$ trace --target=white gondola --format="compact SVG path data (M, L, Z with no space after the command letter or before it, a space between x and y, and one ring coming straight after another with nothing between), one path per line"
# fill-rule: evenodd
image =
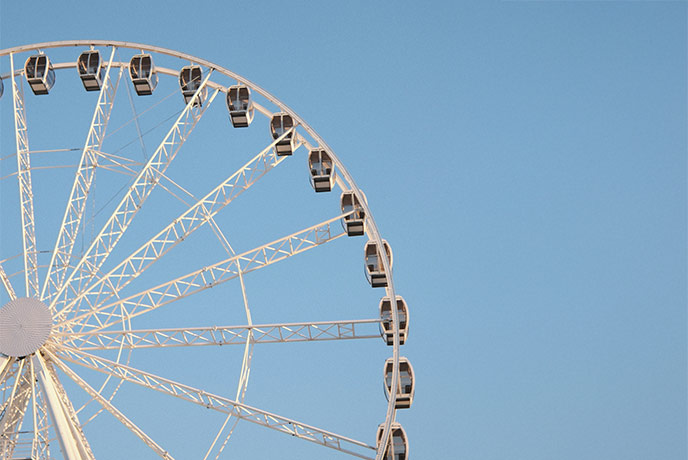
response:
M194 65L190 65L182 68L179 75L179 82L181 91L184 98L185 105L189 103L200 87L202 83L202 70L200 66ZM194 103L195 106L200 106L202 105L206 95L206 86L201 91L198 97Z
M384 451L382 458L384 460L406 460L408 457L409 446L406 434L403 428L399 423L393 422L390 427L391 432L389 437L387 446ZM384 424L382 424L378 427L376 439L377 440L376 445L379 448L384 430Z
M348 236L360 236L365 234L365 213L356 195L351 191L346 191L341 194L340 203L342 213L353 212L342 219L342 223L346 231Z
M26 79L34 94L39 95L49 94L50 89L54 86L55 80L55 76L52 64L47 56L43 54L29 56L24 66Z
M296 139L295 132L293 129L294 125L293 118L288 113L281 112L273 115L270 124L272 137L276 140L277 139L284 134L288 132L286 136L275 145L275 151L278 156L283 156L292 155L292 154L296 147Z
M158 77L153 62L152 56L149 54L142 54L133 56L129 65L129 71L131 80L138 95L151 95L156 87L158 82Z
M393 325L393 320L392 303L387 296L381 299L379 307L380 315L380 329L381 335L388 346L392 346L394 342ZM396 296L397 314L399 325L399 335L400 345L404 344L408 333L409 321L409 312L405 300L400 296Z
M333 161L325 149L314 149L309 152L308 162L310 173L310 181L312 186L316 192L327 192L331 191L336 175Z
M396 391L395 409L401 409L410 408L414 397L415 385L413 369L408 359L404 357L399 357L399 382ZM388 358L384 366L383 381L385 393L388 401L391 395L391 391L394 364L393 358Z
M373 288L380 287L387 287L388 283L388 277L382 261L380 251L376 242L374 241L368 241L365 246L365 271L367 279ZM389 267L392 268L393 258L391 249L386 240L383 240L383 245L388 258Z
M77 69L83 84L86 91L99 91L102 85L104 70L101 64L101 57L99 51L95 50L89 50L82 53L79 57L77 63Z
M253 101L252 103L250 88L244 85L235 85L228 88L226 99L227 106L232 124L234 128L244 127L248 127L253 120L254 112Z

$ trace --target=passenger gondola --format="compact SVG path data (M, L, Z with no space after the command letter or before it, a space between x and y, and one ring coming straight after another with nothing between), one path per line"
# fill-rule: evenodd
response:
M83 51L79 57L77 63L77 69L83 85L86 91L99 91L102 85L104 70L101 63L101 57L99 51L94 50Z
M244 85L235 85L228 88L227 92L226 101L232 124L234 128L244 127L248 127L253 119L254 113L253 103L251 99L251 95L250 88Z
M55 80L55 76L52 64L47 56L43 54L29 56L25 64L25 74L27 81L31 88L34 94L39 95L49 94L50 89L54 86Z
M366 277L373 288L381 287L386 287L388 284L388 277L382 261L380 251L376 242L371 240L366 243L364 251L365 251L365 269ZM383 245L388 258L388 263L391 271L393 261L392 252L390 247L386 240L383 240Z
M341 194L340 203L342 213L350 213L342 219L342 223L346 231L348 236L360 236L365 234L365 213L357 197L353 191L346 191Z
M382 458L384 460L406 460L408 457L409 446L406 434L402 426L396 422L392 422L390 429L391 430L387 445L384 451ZM377 443L377 449L380 446L384 429L384 424L380 424L378 428L376 437Z
M404 357L399 357L399 381L396 390L395 408L398 409L410 408L414 395L415 385L413 369L408 359ZM384 368L384 376L383 374L385 394L389 401L391 394L392 381L394 365L393 358L389 358L385 363Z
M392 346L394 342L393 320L392 303L389 297L385 297L381 299L379 307L380 315L380 332L387 345ZM396 296L397 317L399 322L399 341L400 345L404 344L408 333L409 321L409 312L405 300L400 296Z
M288 113L281 112L273 115L270 124L272 137L276 140L286 133L286 134L281 140L277 142L274 148L275 152L278 156L287 156L292 154L296 147L296 137L295 135L293 118Z
M181 91L184 98L185 104L188 104L199 89L202 83L202 70L200 66L194 65L190 65L182 68L179 75L179 82ZM206 88L204 87L200 92L193 106L200 106L202 105L206 95Z
M146 95L151 95L156 87L158 82L158 77L154 65L152 57L150 54L141 54L133 56L129 65L130 77L136 91L139 96Z
M312 186L316 192L328 192L332 189L336 176L334 169L334 163L325 149L314 149L309 152L308 160L310 175L310 181Z

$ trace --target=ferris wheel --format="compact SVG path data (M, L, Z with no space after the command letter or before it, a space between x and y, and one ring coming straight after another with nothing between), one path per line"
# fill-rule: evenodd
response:
M3 120L0 153L0 459L67 459L121 458L135 444L149 457L220 459L245 437L247 444L276 445L297 449L310 443L365 459L406 460L409 452L407 436L397 418L397 411L412 406L415 382L412 365L399 352L408 335L409 308L394 289L392 246L382 238L364 195L333 150L300 116L265 90L237 74L207 60L168 49L129 42L82 40L41 43L0 50L0 108ZM376 393L368 396L368 369L375 369ZM202 433L182 440L171 427ZM293 409L314 422L279 410Z

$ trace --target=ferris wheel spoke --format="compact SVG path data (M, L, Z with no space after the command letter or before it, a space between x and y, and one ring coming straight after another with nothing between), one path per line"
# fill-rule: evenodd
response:
M274 145L289 133L285 133L208 193L171 222L167 226L95 283L64 306L60 311L67 314L72 306L83 300L89 309L95 309L110 298L157 261L171 249L185 240L195 231L213 219L216 214L242 193L247 190L268 172L283 161L285 157L276 155L273 150Z
M82 430L81 425L70 401L56 373L52 363L47 361L38 352L34 357L38 379L42 392L45 396L48 409L54 427L64 456L66 460L95 460L89 444ZM46 350L42 351L47 354Z
M1 389L6 380L10 378L13 373L13 368L15 363L15 359L4 355L0 355L0 389Z
M298 232L192 272L157 286L92 310L62 323L62 326L72 327L71 323L91 329L100 330L158 308L170 303L213 287L247 273L254 271L335 240L345 234L338 226L331 226L348 213L341 215L320 223ZM121 307L126 308L126 314L121 314ZM92 323L95 318L97 326Z
M34 361L30 360L31 372L33 415L33 429L32 452L32 459L39 460L50 460L49 443L49 431L50 424L48 418L48 408L41 392L36 384L37 376Z
M74 349L67 347L59 347L55 352L58 358L105 374L112 375L123 380L220 412L230 414L238 418L296 437L352 455L366 459L372 459L376 448L367 444L310 426L297 421L246 405L222 396L214 395L198 389L127 366Z
M71 257L73 247L77 237L91 187L98 163L97 152L101 150L123 69L121 66L114 82L110 73L117 47L113 47L110 56L84 146L62 222L54 248L48 270L41 292L41 298L50 298L54 292L61 288Z
M103 408L109 412L122 424L154 451L160 457L167 460L174 460L173 457L141 429L130 420L106 398L93 388L79 376L61 360L51 353L51 362L53 363L92 398L98 402Z
M12 300L16 299L16 294L10 281L1 263L0 265L0 280L11 301Z
M81 350L94 350L160 348L203 346L245 345L247 341L251 343L282 343L381 338L377 327L380 323L379 319L324 322L311 322L280 324L271 324L247 326L222 326L116 331L85 332L63 335L69 344ZM55 338L60 339L59 335Z
M0 436L0 458L6 459L12 458L23 420L31 398L31 391L30 370L23 360L19 366L9 397L0 408Z
M141 170L121 201L89 248L53 298L51 303L52 307L63 293L69 296L68 287L77 294L81 292L83 288L96 274L130 224L136 214L157 184L160 177L160 173L165 171L214 99L219 90L214 91L212 95L202 107L194 104L196 98L204 88L211 74L208 75L187 105L147 163Z
M30 154L27 123L23 89L22 72L15 74L14 63L14 54L10 53L10 58L13 100L15 133L17 156L17 172L19 187L19 195L21 207L21 219L25 285L26 297L39 297L38 267L37 256L33 199L34 199L31 177Z

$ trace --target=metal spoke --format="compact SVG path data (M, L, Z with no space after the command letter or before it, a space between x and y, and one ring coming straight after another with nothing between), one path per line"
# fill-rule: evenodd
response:
M373 459L371 455L377 448L358 441L348 438L237 402L228 398L219 396L127 366L123 365L67 347L60 347L55 353L63 360L125 380L162 393L195 403L203 407L232 415L259 425L365 459Z
M16 294L6 273L1 263L0 265L0 280L10 298L10 300L12 300L16 299Z
M49 412L58 437L63 454L67 460L94 460L93 454L82 430L76 414L51 364L47 362L39 353L34 356L36 364L38 379L47 403Z
M10 375L15 359L4 355L0 355L0 384L1 386Z
M269 171L283 161L285 157L278 157L271 148L289 132L287 132L268 146L252 159L171 222L163 229L85 291L69 301L61 311L66 313L71 307L84 299L90 309L94 309L117 293L132 280L137 277L170 250L208 222L221 210L243 192L247 190Z
M0 459L11 458L15 448L25 413L28 407L31 397L31 391L30 370L25 364L25 360L21 360L19 367L10 396L3 404L0 411Z
M332 224L348 214L346 213L306 229L241 254L234 256L167 282L104 306L99 307L65 322L60 326L69 326L75 323L82 326L89 326L89 322L94 319L98 324L97 330L104 329L125 319L129 319L235 278L241 273L251 272L337 239L345 234L337 225L333 230ZM126 307L127 313L125 318L120 313L120 306Z
M41 293L41 298L50 298L54 292L61 288L66 273L83 216L91 186L93 182L98 161L96 152L101 150L103 141L114 103L123 68L120 67L115 82L111 81L110 71L117 47L113 47L107 67L81 157L62 222L52 255L51 260Z
M211 74L209 73L194 97L187 105L145 166L141 170L133 183L105 225L55 296L51 302L51 306L55 305L57 299L64 293L66 297L72 297L81 293L82 287L94 277L128 227L142 205L155 187L159 179L160 173L165 171L214 99L218 92L217 89L202 107L194 106L195 99L205 86ZM67 292L68 286L72 292Z
M39 297L39 288L34 212L33 201L34 197L31 180L30 151L29 147L26 114L24 101L22 73L16 76L14 66L14 54L10 54L11 72L14 112L15 135L17 154L17 170L21 208L21 216L23 251L25 284L26 297ZM19 84L16 82L19 77Z
M321 341L380 338L378 328L380 319L362 320L255 325L251 326L223 326L137 330L125 331L110 331L71 333L56 336L57 340L63 339L72 346L84 350L106 350L124 348L138 349L143 348L165 348L186 346L231 345L244 345L247 341L251 343L276 343Z
M139 438L163 459L170 460L174 460L172 456L160 446L142 430L131 421L109 401L82 379L62 361L54 355L51 355L51 362L61 370L90 396L98 402L103 408L109 412L128 429Z
M33 436L31 450L31 458L35 460L49 460L48 426L48 417L44 402L36 385L36 375L34 361L31 359L30 364L32 399L33 431Z

